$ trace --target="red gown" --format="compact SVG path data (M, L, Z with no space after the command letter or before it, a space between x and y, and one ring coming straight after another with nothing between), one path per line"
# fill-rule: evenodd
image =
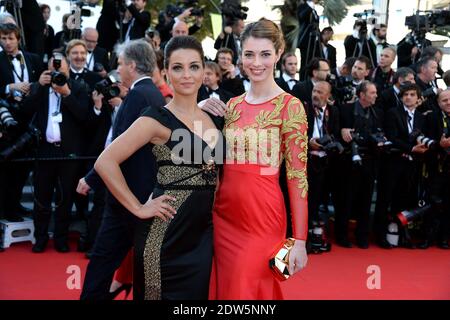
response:
M284 92L266 103L259 104L251 104L245 101L245 94L230 100L224 131L227 142L227 155L213 210L214 240L214 270L212 274L210 290L210 299L283 299L280 283L270 271L268 262L278 244L285 238L286 226L286 211L283 197L279 183L279 167L282 160L286 160L288 190L291 207L294 238L306 240L307 234L307 175L306 168L308 139L307 134L307 119L302 103L296 98Z

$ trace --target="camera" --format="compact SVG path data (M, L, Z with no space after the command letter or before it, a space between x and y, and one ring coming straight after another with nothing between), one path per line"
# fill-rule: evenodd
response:
M436 95L436 91L435 91L436 89L432 87L433 88L429 88L423 91L422 92L422 97L424 98L435 97Z
M424 144L428 149L432 149L436 147L438 144L438 142L437 141L425 136L420 130L414 129L410 134L410 139L412 142L416 142L419 144Z
M427 32L436 28L441 27L445 27L450 25L450 11L446 10L439 10L435 11L417 11L415 15L405 17L405 24L409 29L417 31L420 30L424 30ZM419 14L423 12L425 14Z
M247 14L246 12L250 9L247 7L243 6L238 2L240 1L223 1L220 6L222 16L223 16L224 25L229 26L233 25L235 21L240 20L246 20L247 18Z
M95 89L98 93L103 95L106 100L110 100L111 99L119 96L120 94L120 88L114 85L117 81L112 75L109 75L108 77L100 81L95 84Z
M331 154L341 154L344 150L344 148L340 142L335 141L334 137L330 135L325 135L315 141L321 145L322 145L324 151Z
M0 99L0 125L6 129L7 130L8 130L12 129L18 125L18 123L13 117L9 111L10 105L6 100Z
M327 75L326 81L330 83L335 90L336 96L340 103L344 103L352 100L356 95L356 89L353 84L353 80L351 76L343 77L337 77L333 74Z
M166 15L172 18L173 18L179 15L188 8L193 8L190 15L193 16L204 16L204 9L200 7L199 6L198 1L194 0L186 0L182 1L178 1L176 5L170 4L167 5L165 11Z
M387 149L388 149L393 146L392 142L387 139L384 133L381 129L382 128L378 128L376 133L370 135L371 140L375 143L378 148Z
M0 159L4 161L12 158L16 154L33 145L38 143L41 135L40 130L34 126L30 124L27 131L16 140L14 144L8 147L0 152Z
M52 65L55 70L50 73L52 83L58 86L64 86L67 82L67 77L62 73L58 71L61 67L62 61L63 58L61 54L55 54L53 58L53 60Z
M363 144L365 140L360 134L360 133L354 131L352 132L351 133L352 141L350 142L351 152L351 156L353 164L358 165L362 165L362 158L360 154L360 148L359 146Z
M371 9L372 10L363 10L365 11L359 13L355 13L354 15L357 19L355 22L355 26L359 26L359 39L362 40L366 38L367 37L368 29L367 25L369 24L373 25L377 23L377 21L375 17L368 17L375 14L375 10Z

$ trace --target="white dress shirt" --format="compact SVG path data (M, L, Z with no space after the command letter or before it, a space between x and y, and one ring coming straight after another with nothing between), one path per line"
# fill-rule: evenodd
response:
M48 114L48 118L46 132L46 140L50 143L61 142L60 121L57 121L57 117L61 117L62 121L62 114L60 111L61 95L56 92L51 88L49 90Z
M297 82L298 81L294 78L290 76L285 73L283 73L282 77L284 80L288 85L290 90L292 90L292 89Z

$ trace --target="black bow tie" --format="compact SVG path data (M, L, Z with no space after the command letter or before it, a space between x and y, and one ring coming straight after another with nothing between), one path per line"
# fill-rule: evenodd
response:
M208 88L209 95L210 94L215 93L219 95L220 95L219 92L219 88L218 88L215 90L214 90L210 88Z
M292 82L297 83L299 81L295 79L289 79L289 82Z
M9 55L11 61L15 59L19 60L20 61L22 57L23 56L19 53L16 55Z

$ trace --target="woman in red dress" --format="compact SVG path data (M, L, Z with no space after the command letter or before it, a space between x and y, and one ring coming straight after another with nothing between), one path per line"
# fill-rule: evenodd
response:
M279 183L279 167L284 158L286 164L289 199L291 205L293 229L293 236L296 240L289 258L289 270L291 275L302 269L307 261L305 242L307 235L307 174L306 170L307 152L307 119L302 103L296 98L286 93L275 83L273 75L275 65L283 52L284 46L283 37L277 25L265 18L257 22L249 24L241 35L243 67L251 82L251 87L248 92L229 101L226 115L224 132L227 142L227 157L214 205L214 271L212 276L210 297L218 299L283 299L280 283L269 269L269 261L277 246L285 239L286 225L286 211L283 197Z

